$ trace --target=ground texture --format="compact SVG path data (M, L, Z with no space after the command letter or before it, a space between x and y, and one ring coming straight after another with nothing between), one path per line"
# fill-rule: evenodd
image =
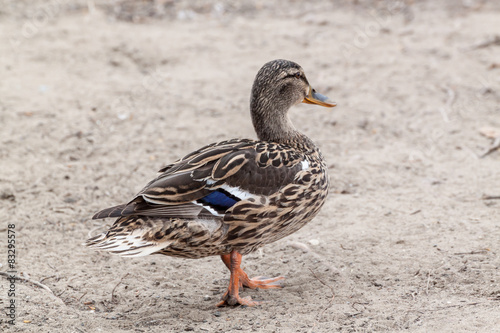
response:
M7 325L7 316L0 317L0 329L15 332L240 332L362 332L385 331L434 332L500 332L500 151L482 156L500 135L500 63L500 5L481 1L379 1L251 2L209 1L5 1L0 8L0 240L2 273L7 271L7 224L15 224L17 247L16 326ZM332 187L328 201L317 218L295 234L243 258L248 275L287 276L284 290L244 291L243 295L266 301L256 308L215 308L230 276L218 257L194 261L155 256L127 260L82 247L87 237L103 230L113 221L91 221L91 216L99 209L127 201L164 165L205 144L233 137L255 138L248 111L250 86L261 64L280 57L300 63L315 88L339 103L333 111L307 105L295 106L290 115L296 126L319 144L329 164ZM0 296L2 309L9 303L7 278L1 275Z

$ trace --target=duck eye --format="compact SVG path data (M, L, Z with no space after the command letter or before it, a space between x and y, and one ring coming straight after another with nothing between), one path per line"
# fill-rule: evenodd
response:
M297 78L301 78L301 73L296 73L295 76Z

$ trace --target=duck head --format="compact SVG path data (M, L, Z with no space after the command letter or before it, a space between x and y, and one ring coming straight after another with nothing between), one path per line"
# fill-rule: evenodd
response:
M294 62L280 59L268 62L261 68L257 74L252 88L250 108L254 127L260 140L282 142L288 141L300 134L292 124L288 117L288 110L294 105L301 103L314 104L326 107L333 107L337 104L331 101L327 97L316 92L309 83L302 68Z

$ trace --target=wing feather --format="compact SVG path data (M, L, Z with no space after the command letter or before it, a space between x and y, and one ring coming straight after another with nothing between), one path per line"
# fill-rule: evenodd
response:
M195 218L202 216L220 217L207 208L203 207L196 202L219 188L230 188L237 189L236 193L240 193L243 200L250 195L268 195L294 180L296 174L302 167L300 163L304 158L282 153L283 148L271 143L267 144L250 140L231 140L208 145L161 169L161 174L153 180L142 190L128 204L111 207L103 210L94 215L94 219L110 217L128 216L132 215ZM278 148L280 153L269 152Z

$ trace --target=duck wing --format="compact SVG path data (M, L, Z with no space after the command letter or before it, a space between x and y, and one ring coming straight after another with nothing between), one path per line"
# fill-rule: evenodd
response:
M303 156L278 144L242 139L237 139L211 144L204 147L161 169L159 175L145 186L129 203L107 208L94 215L93 219L134 215L141 216L151 216L171 218L206 218L223 217L226 211L238 201L247 199L253 196L268 195L272 193L293 180L297 172L304 167L299 163L305 160Z

